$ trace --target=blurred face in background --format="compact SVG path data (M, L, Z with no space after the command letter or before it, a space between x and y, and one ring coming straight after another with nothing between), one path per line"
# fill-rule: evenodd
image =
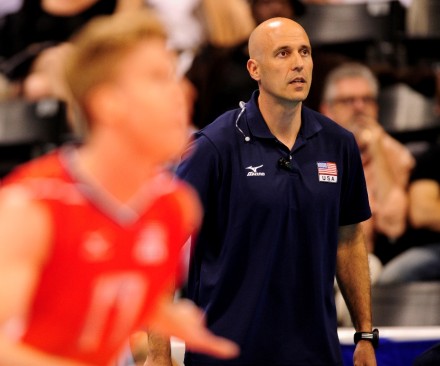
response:
M255 0L252 5L252 14L257 24L259 24L266 20L276 17L283 17L292 19L294 16L294 10L290 0Z
M322 109L323 113L350 131L354 132L359 124L363 124L366 119L372 119L377 120L378 116L378 106L376 97L370 83L364 77L348 77L337 80L332 87L332 98L323 104Z
M112 83L115 93L111 94L118 107L114 109L118 114L111 117L118 119L118 128L120 132L120 137L126 139L132 148L155 163L163 163L178 157L183 150L188 140L188 115L182 85L175 73L175 55L167 49L165 41L158 38L146 40L141 42L121 60L115 71L115 77Z

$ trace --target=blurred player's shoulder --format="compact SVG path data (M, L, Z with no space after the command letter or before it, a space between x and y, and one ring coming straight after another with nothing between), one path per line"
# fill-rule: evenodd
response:
M8 175L3 179L2 183L2 187L10 184L15 183L29 179L33 179L39 177L52 177L59 176L62 171L62 166L60 162L60 150L54 150L42 156L25 163L18 166Z
M70 204L79 204L83 202L83 197L76 186L75 181L70 175L67 166L67 150L63 148L52 151L42 156L16 167L2 182L1 189L2 195L9 195L13 194L18 197L18 194L27 199L58 201Z
M56 162L58 154L57 150L22 164L18 166L1 181L0 190L0 197L3 205L23 203L30 200L33 196L29 187L27 187L26 182L41 176L54 175L56 170L58 169Z
M173 174L166 172L159 175L155 180L154 185L159 186L162 193L169 200L173 202L176 209L176 214L181 215L184 224L187 230L192 230L198 227L200 224L202 216L202 207L198 195L193 187Z

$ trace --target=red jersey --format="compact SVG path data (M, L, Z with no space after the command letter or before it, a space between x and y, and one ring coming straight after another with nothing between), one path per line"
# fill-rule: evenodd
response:
M6 185L17 184L29 191L33 198L43 203L49 210L52 221L53 243L40 277L27 319L23 342L49 353L99 365L107 365L121 348L131 332L144 324L157 299L176 277L179 267L180 249L191 233L184 223L183 215L185 199L179 196L194 196L187 186L168 175L159 176L147 186L136 210L112 201L109 196L82 180L76 175L70 160L72 149L65 148L21 166L4 181ZM196 213L190 213L196 222Z

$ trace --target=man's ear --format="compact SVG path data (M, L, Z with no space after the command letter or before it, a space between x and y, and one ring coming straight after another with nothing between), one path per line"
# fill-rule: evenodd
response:
M259 67L257 61L253 59L249 59L247 62L247 68L250 75L254 80L258 81L260 80L260 76Z

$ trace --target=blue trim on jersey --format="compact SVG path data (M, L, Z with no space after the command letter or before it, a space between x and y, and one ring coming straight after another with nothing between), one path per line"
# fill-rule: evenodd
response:
M191 153L176 170L179 176L194 186L200 195L205 211L204 220L191 261L188 288L190 298L206 312L208 325L213 332L236 341L241 347L241 357L231 361L217 360L203 355L188 353L185 360L186 366L215 365L338 365L342 363L338 338L333 289L339 226L361 222L371 216L359 151L353 135L329 119L305 107L302 108L302 125L292 151L273 137L257 106L258 93L254 93L239 121L240 133L235 124L241 109L229 111L197 133ZM291 169L281 168L278 162L280 158L288 159L291 155ZM245 142L244 135L251 137L249 142ZM318 162L335 163L319 166Z

